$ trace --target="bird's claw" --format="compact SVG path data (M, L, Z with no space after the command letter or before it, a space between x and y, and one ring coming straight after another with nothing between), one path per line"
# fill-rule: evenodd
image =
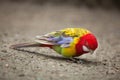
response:
M71 61L75 63L81 64L85 63L81 60L76 58L69 58L69 61Z

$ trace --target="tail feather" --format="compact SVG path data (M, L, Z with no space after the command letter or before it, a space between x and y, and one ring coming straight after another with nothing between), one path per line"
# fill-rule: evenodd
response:
M53 45L57 45L53 42L47 41L46 37L45 39L43 38L41 38L40 37L40 36L37 36L38 39L38 37L41 39L34 40L36 41L32 43L24 43L12 45L9 47L13 49L19 48L28 47L47 47L52 48Z
M19 44L11 45L10 48L14 49L18 48L29 47L38 47L42 44L38 43L23 43Z

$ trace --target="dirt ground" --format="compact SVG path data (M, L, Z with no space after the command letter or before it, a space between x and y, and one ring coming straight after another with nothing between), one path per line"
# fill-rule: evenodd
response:
M69 6L65 5L60 6L47 4L42 6L38 4L26 3L0 3L0 80L120 80L120 13L118 10L114 9L108 10L100 8L98 8L90 9L84 6L82 7L78 7L67 5ZM35 36L37 35L41 35L49 32L65 28L67 27L81 27L86 28L93 32L96 35L99 42L99 47L93 55L87 54L79 57L79 59L83 61L84 62L80 64L69 61L50 49L46 48L27 48L23 51L24 50L20 51L14 50L9 48L10 45L23 42L29 42L33 41Z

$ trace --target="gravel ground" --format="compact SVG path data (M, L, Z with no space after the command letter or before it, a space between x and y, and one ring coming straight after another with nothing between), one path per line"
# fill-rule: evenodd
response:
M48 4L40 6L39 4L25 3L0 3L0 80L120 80L120 26L120 12L115 9L107 10L100 8L89 9L83 6L84 7L80 7L61 5L63 6L52 5ZM80 64L69 61L50 49L46 48L27 48L24 50L16 51L18 50L9 49L9 46L13 44L24 42L30 42L34 40L34 36L39 35L41 35L52 31L61 29L68 27L81 27L86 28L93 32L97 37L99 42L99 47L93 55L87 54L79 57L78 59L82 60L84 62Z

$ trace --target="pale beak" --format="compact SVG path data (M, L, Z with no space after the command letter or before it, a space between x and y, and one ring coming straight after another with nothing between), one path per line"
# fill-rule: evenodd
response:
M95 52L92 50L90 50L90 54L93 54Z
M89 52L89 53L93 54L94 52L94 50L92 50L87 47L83 45L83 51Z

